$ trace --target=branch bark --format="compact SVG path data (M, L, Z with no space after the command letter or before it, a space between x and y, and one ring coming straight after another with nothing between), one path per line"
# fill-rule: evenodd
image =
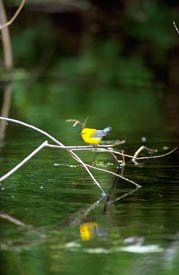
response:
M0 30L1 30L11 25L15 20L21 11L25 4L26 0L22 0L22 1L17 10L10 20L8 22L7 20L4 22L3 23L1 22L0 26ZM2 4L2 0L0 1Z
M11 70L13 67L13 59L11 43L10 34L9 30L7 26L6 26L3 28L0 27L2 38L2 42L4 58L4 66L7 70ZM12 87L11 83L5 87L4 94L3 104L1 112L1 115L7 117L9 113L11 99L12 93ZM7 18L3 2L3 0L0 0L0 24L3 25L4 25L7 20ZM0 123L0 139L1 141L4 137L6 128L6 122L2 121Z
M130 157L135 164L137 159L146 159L163 157L170 154L176 150L176 149L159 156L145 157L138 157L139 153L144 149L146 149L151 152L152 149L142 146L135 152L134 156L130 156L117 151L112 149L113 148L102 148L87 146L66 146L47 132L39 128L21 121L14 119L2 117L0 115L0 119L6 121L13 122L24 126L34 130L44 135L54 142L55 142L55 145L47 143L49 142L47 141L44 142L38 147L22 161L18 164L11 170L3 176L0 178L0 182L4 180L8 177L15 172L23 165L28 161L41 150L45 147L64 149L71 154L72 158L76 160L82 166L83 166L93 181L101 191L103 196L107 195L106 194L101 186L89 169L89 168L111 174L124 180L134 185L138 188L142 187L141 186L133 181L128 179L127 178L123 176L123 171L122 174L118 174L111 171L93 166L88 164L83 161L82 160L73 150L85 150L89 149L94 150L94 149L99 152L107 152L113 155L113 154L117 155L118 153L123 157L123 161L124 161L123 165L125 164L124 157L126 156Z
M37 127L34 126L23 122L21 121L9 118L1 117L0 115L0 119L3 120L13 122L17 124L19 124L32 129L44 135L50 139L62 148L66 147L65 146L64 144L59 141L51 135L45 131L42 130ZM103 189L99 183L93 175L89 169L86 165L81 159L78 155L71 150L67 149L67 150L76 161L82 165L89 175L93 181L98 187L101 191L102 192L102 196L105 196L106 194Z
M173 24L178 34L179 34L179 30L174 20L173 23Z

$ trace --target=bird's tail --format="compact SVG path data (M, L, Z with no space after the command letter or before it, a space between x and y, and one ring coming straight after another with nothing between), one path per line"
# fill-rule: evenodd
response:
M112 129L112 127L107 127L103 129L103 132L107 135Z

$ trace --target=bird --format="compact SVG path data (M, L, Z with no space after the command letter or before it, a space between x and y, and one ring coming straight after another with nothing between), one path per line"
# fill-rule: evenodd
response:
M81 132L81 135L84 142L91 145L96 145L100 144L101 141L104 135L105 137L112 129L111 127L107 127L102 130L98 130L94 128L83 128Z

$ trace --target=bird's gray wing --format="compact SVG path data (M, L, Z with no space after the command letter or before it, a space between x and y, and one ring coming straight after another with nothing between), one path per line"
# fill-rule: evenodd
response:
M99 138L104 136L108 134L102 130L97 130L95 134L94 133L93 138Z

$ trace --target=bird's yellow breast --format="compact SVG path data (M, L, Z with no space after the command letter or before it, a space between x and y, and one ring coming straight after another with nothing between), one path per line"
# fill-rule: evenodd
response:
M84 141L85 142L88 144L96 145L99 144L102 138L103 137L95 137L95 135L97 131L96 129L92 128L83 128L81 134L82 138Z

